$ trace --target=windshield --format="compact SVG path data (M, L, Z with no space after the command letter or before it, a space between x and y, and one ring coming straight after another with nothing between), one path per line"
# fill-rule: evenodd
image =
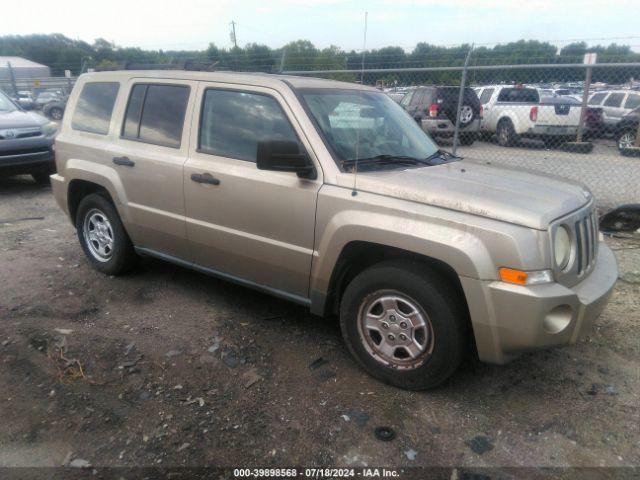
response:
M15 105L4 93L0 92L0 112L12 112L19 109L15 106Z
M342 165L365 159L385 158L377 167L392 168L400 166L406 167L408 158L425 159L434 155L438 150L436 144L427 136L413 119L395 102L382 92L361 91L348 89L343 90L333 89L301 89L302 98L338 162ZM372 169L373 165L368 164L365 168Z

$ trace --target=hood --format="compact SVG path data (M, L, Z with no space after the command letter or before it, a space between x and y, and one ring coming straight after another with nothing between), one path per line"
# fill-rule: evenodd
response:
M464 161L436 166L401 170L359 173L357 183L359 190L477 215L540 230L547 229L551 221L582 207L593 198L587 188L578 183L545 174L532 173L506 167L498 167ZM339 185L350 188L353 184L353 175L340 175Z
M48 123L48 120L42 116L35 113L17 110L10 112L0 112L0 129L31 127L38 127Z

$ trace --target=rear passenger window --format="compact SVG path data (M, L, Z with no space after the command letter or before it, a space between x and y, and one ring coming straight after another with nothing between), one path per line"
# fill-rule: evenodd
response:
M180 148L186 108L188 101L190 89L188 86L176 85L138 84L133 87L131 92L123 126L122 137L174 148Z
M113 82L91 82L84 85L78 100L72 119L72 129L77 130L106 135L108 132L112 113L119 88L119 83Z
M276 100L269 96L262 94L210 89L205 92L202 108L199 136L199 150L205 153L231 158L255 162L257 154L257 145L260 140L285 140L298 142L298 138L284 112Z
M624 93L611 93L604 103L604 106L616 108L620 106L625 95Z
M481 95L480 97L480 101L483 105L488 103L494 91L494 89L492 88L488 88L483 90Z
M634 109L640 106L640 95L638 94L629 94L624 107L626 109Z

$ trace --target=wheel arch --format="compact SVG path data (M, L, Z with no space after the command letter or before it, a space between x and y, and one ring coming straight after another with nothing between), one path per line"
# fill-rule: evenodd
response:
M314 300L312 292L312 309L321 315L332 314L337 312L341 297L346 287L353 278L365 269L383 261L393 260L404 261L410 261L422 264L434 271L447 281L464 300L465 297L458 274L452 266L442 260L426 255L396 247L367 241L351 241L342 248L334 267L331 275L327 292L318 305L319 297Z

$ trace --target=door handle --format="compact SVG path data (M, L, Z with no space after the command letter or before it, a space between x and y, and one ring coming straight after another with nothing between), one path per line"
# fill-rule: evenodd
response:
M192 174L191 175L191 180L197 183L209 184L214 185L218 185L220 184L220 180L214 177L208 173L198 174L199 173L194 173Z
M131 160L127 157L125 156L121 156L123 157L113 157L113 163L117 165L132 167L135 166L135 162Z

